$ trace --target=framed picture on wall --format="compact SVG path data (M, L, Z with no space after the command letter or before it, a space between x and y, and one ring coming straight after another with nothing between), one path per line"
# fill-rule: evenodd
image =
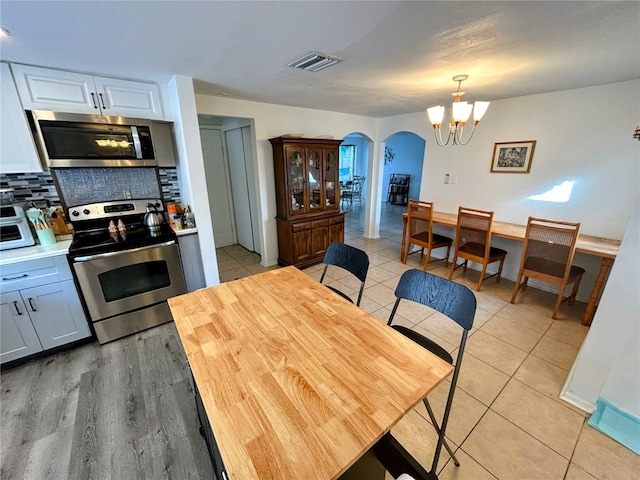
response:
M491 167L491 172L502 173L529 173L532 159L536 142L534 139L529 141L513 142L507 142L495 143Z

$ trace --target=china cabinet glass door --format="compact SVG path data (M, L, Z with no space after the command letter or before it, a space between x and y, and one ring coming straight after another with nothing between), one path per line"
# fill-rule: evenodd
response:
M334 151L329 151L326 153L325 178L325 194L326 210L338 208L337 207L339 199L338 196L339 189L338 184L338 159Z
M305 180L304 149L296 147L286 147L286 165L289 189L289 197L286 201L291 202L290 209L291 215L301 214L306 212L307 199L305 197Z
M322 174L322 149L310 147L308 150L308 182L309 204L309 212L318 211L323 209L322 201L324 201L321 189L323 179Z

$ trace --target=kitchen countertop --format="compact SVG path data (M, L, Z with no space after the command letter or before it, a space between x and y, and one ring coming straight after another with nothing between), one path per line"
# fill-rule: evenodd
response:
M179 230L175 230L175 232L178 237L181 236L187 235L194 234L198 232L197 227L193 227L195 228L183 229Z
M30 247L25 247L14 249L0 251L0 266L1 266L32 260L63 255L67 254L72 241L71 238L62 240L58 240L54 245L48 246L35 245Z

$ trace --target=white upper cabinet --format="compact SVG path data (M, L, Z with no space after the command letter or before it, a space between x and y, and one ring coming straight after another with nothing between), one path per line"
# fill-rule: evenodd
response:
M114 115L139 118L154 119L162 120L163 116L159 88L156 84L115 79L100 77L93 77L100 102L99 106L103 115Z
M154 119L164 119L158 84L100 77L78 73L17 64L12 64L12 70L24 110L50 110L58 112L83 113Z
M1 82L0 101L0 173L42 172L43 168L39 160L34 141L9 68L8 64L0 63L0 78Z

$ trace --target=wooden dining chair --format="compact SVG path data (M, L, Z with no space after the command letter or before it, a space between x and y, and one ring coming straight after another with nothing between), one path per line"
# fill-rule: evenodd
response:
M463 266L463 271L466 272L469 260L481 264L482 268L476 291L480 291L484 280L496 276L496 283L500 282L502 271L507 251L491 246L491 230L494 212L474 209L459 206L457 221L455 247L453 260L448 279L452 279L454 272L458 267ZM497 272L485 276L488 264L500 261ZM457 258L464 259L463 263L457 265Z
M580 223L549 220L540 218L529 217L523 247L519 271L511 299L511 304L515 302L518 291L526 289L529 277L559 286L559 292L551 318L556 319L561 303L567 300L569 305L573 305L575 300L582 277L585 272L583 268L572 265L576 242L579 234ZM564 298L564 289L573 282L573 290L568 297Z
M329 246L325 254L323 261L325 265L320 280L322 284L329 266L332 265L346 270L356 277L360 282L358 297L356 302L356 306L360 305L369 266L369 259L367 253L352 246L339 242L332 242ZM325 286L352 303L355 303L349 296L333 286L324 284Z
M340 196L341 200L341 204L347 199L349 203L349 208L351 209L354 200L358 200L361 204L361 200L362 192L366 176L354 176L353 181L347 181L346 183L345 190L342 191Z
M422 399L433 425L438 435L438 439L430 472L436 472L441 449L443 445L453 460L455 465L459 467L459 462L446 441L445 434L452 405L468 334L473 325L477 302L474 294L468 287L435 275L414 268L405 272L401 277L395 291L396 301L394 305L387 324L397 331L454 366L452 378L442 419L440 423L436 420L433 410L427 398ZM461 335L456 357L455 365L451 355L446 349L422 334L410 328L400 325L393 325L392 322L402 300L412 301L431 308L443 314L461 327Z
M433 220L432 216L434 211L433 203L413 199L409 199L407 215L408 215L408 241L404 252L402 252L402 263L406 263L409 254L417 252L411 252L411 246L416 245L421 247L421 259L425 248L427 249L427 255L423 267L423 271L426 271L429 263L444 260L445 267L447 267L451 246L453 242L451 238L441 235L433 233ZM432 249L447 247L445 258L441 259L431 259L431 255Z

